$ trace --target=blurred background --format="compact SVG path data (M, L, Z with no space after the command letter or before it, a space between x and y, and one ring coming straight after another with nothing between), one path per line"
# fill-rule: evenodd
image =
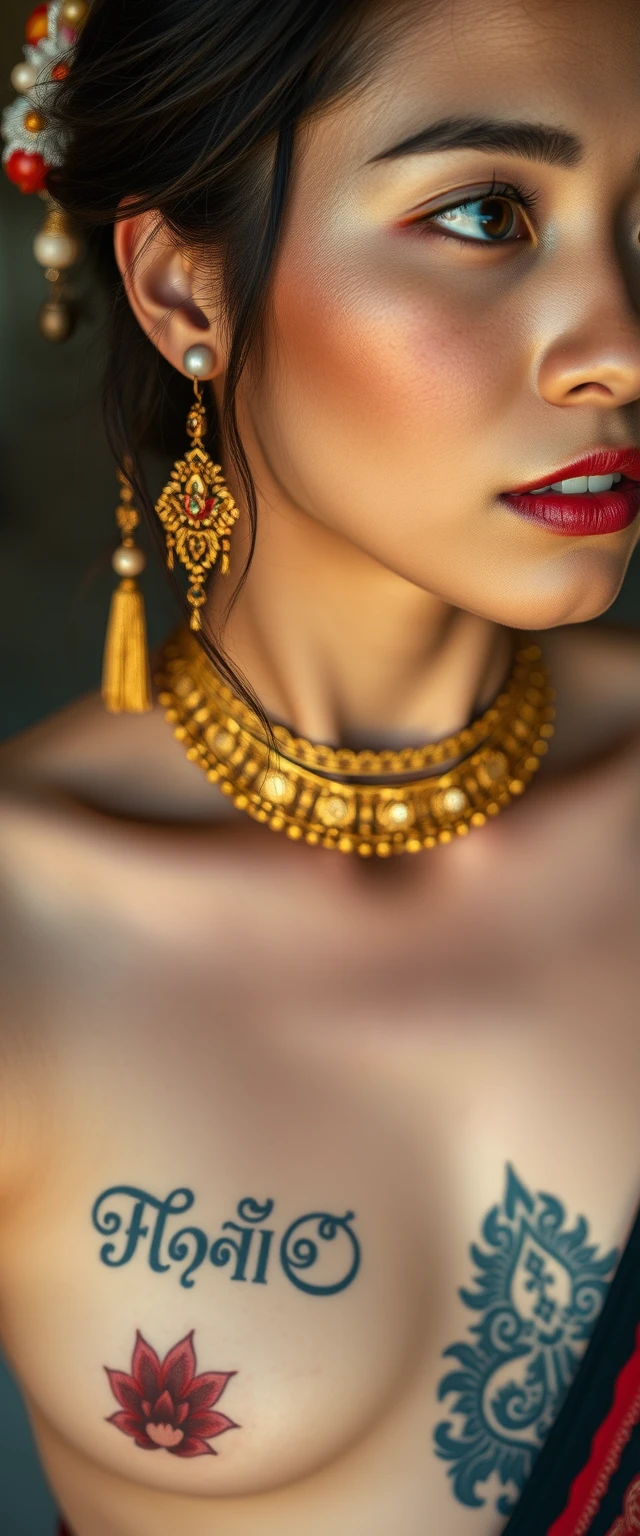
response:
M36 328L36 313L47 289L43 275L32 256L32 239L44 213L41 199L22 195L1 175L0 192L0 736L16 733L99 683L102 645L110 593L114 584L109 558L115 543L113 513L117 497L112 461L102 432L100 406L101 299L86 280L80 282L84 319L73 339L58 347L42 340ZM38 1463L19 1390L0 1357L0 1529L4 1536L54 1536L54 1506ZM11 68L19 59L30 0L2 0L0 23L0 108L14 98L8 79ZM155 644L176 620L174 601L157 559L152 558L144 582L151 643ZM604 622L640 623L640 560L637 556L622 593ZM159 489L165 467L157 465Z
M73 339L58 347L40 338L35 317L48 288L32 254L33 235L44 217L44 205L38 196L23 196L0 172L0 737L11 736L99 683L102 645L113 578L109 561L115 543L113 515L118 496L112 461L102 431L100 405L100 299L86 279L80 286L85 317ZM36 1456L21 1395L0 1355L0 1531L3 1536L54 1536L54 1505ZM0 109L15 98L8 79L12 66L21 59L25 21L36 0L0 0ZM151 566L144 578L151 644L156 643L176 621L176 609L163 572L146 541ZM166 466L157 464L158 490Z
M0 176L0 585L0 734L7 737L98 684L106 615L114 580L109 563L115 541L114 509L118 498L112 460L103 435L100 409L101 299L88 275L79 270L78 288L83 317L75 335L61 346L44 341L37 331L36 316L48 287L32 253L33 235L44 217L44 204L37 195L22 195L2 172ZM0 11L0 108L16 98L8 79L12 67L20 58L30 0L2 0ZM145 583L152 642L174 621L175 611L168 583L149 547L150 567Z

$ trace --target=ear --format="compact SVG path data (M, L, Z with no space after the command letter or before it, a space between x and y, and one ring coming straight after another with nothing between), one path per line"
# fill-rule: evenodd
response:
M152 211L116 221L114 235L115 254L131 307L141 327L160 352L175 368L184 373L183 355L190 346L208 344L215 360L209 377L213 379L224 372L226 361L225 343L221 328L202 306L205 301L208 309L216 308L215 265L212 261L211 279L206 300L202 296L203 285L202 276L198 278L193 260L181 249L157 212Z

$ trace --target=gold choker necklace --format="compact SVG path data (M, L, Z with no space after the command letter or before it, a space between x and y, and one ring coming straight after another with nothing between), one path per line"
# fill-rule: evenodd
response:
M314 745L277 724L272 727L278 755L271 754L259 719L219 677L190 630L180 630L164 648L158 677L159 699L176 738L184 744L189 759L197 763L238 809L292 839L367 857L419 851L467 834L522 794L537 771L554 731L554 694L538 645L526 644L517 650L511 676L491 707L470 726L439 742L399 751L359 752Z

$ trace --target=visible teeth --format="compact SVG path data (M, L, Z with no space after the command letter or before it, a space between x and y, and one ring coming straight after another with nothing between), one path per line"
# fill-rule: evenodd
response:
M621 473L606 475L594 475L586 477L575 477L567 479L544 486L537 487L528 494L537 495L550 491L569 495L604 492L611 489L622 480Z
M588 490L588 477L584 476L565 479L552 484L552 489L568 495L579 494L585 494Z
M610 490L615 482L613 473L608 475L591 475L588 479L588 490L591 492L600 492Z

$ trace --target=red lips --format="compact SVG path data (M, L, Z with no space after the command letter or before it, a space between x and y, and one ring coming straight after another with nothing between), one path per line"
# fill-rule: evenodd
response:
M631 447L626 449L599 449L559 470L554 470L526 484L512 489L508 494L526 493L539 487L551 485L565 479L592 475L623 474L632 480L640 481L640 449Z
M570 537L605 535L622 531L635 521L640 511L640 449L596 450L562 469L549 472L543 477L513 491L501 494L500 499L509 509L525 519L543 525L551 532ZM623 478L609 490L570 494L540 489L563 480L620 474Z

